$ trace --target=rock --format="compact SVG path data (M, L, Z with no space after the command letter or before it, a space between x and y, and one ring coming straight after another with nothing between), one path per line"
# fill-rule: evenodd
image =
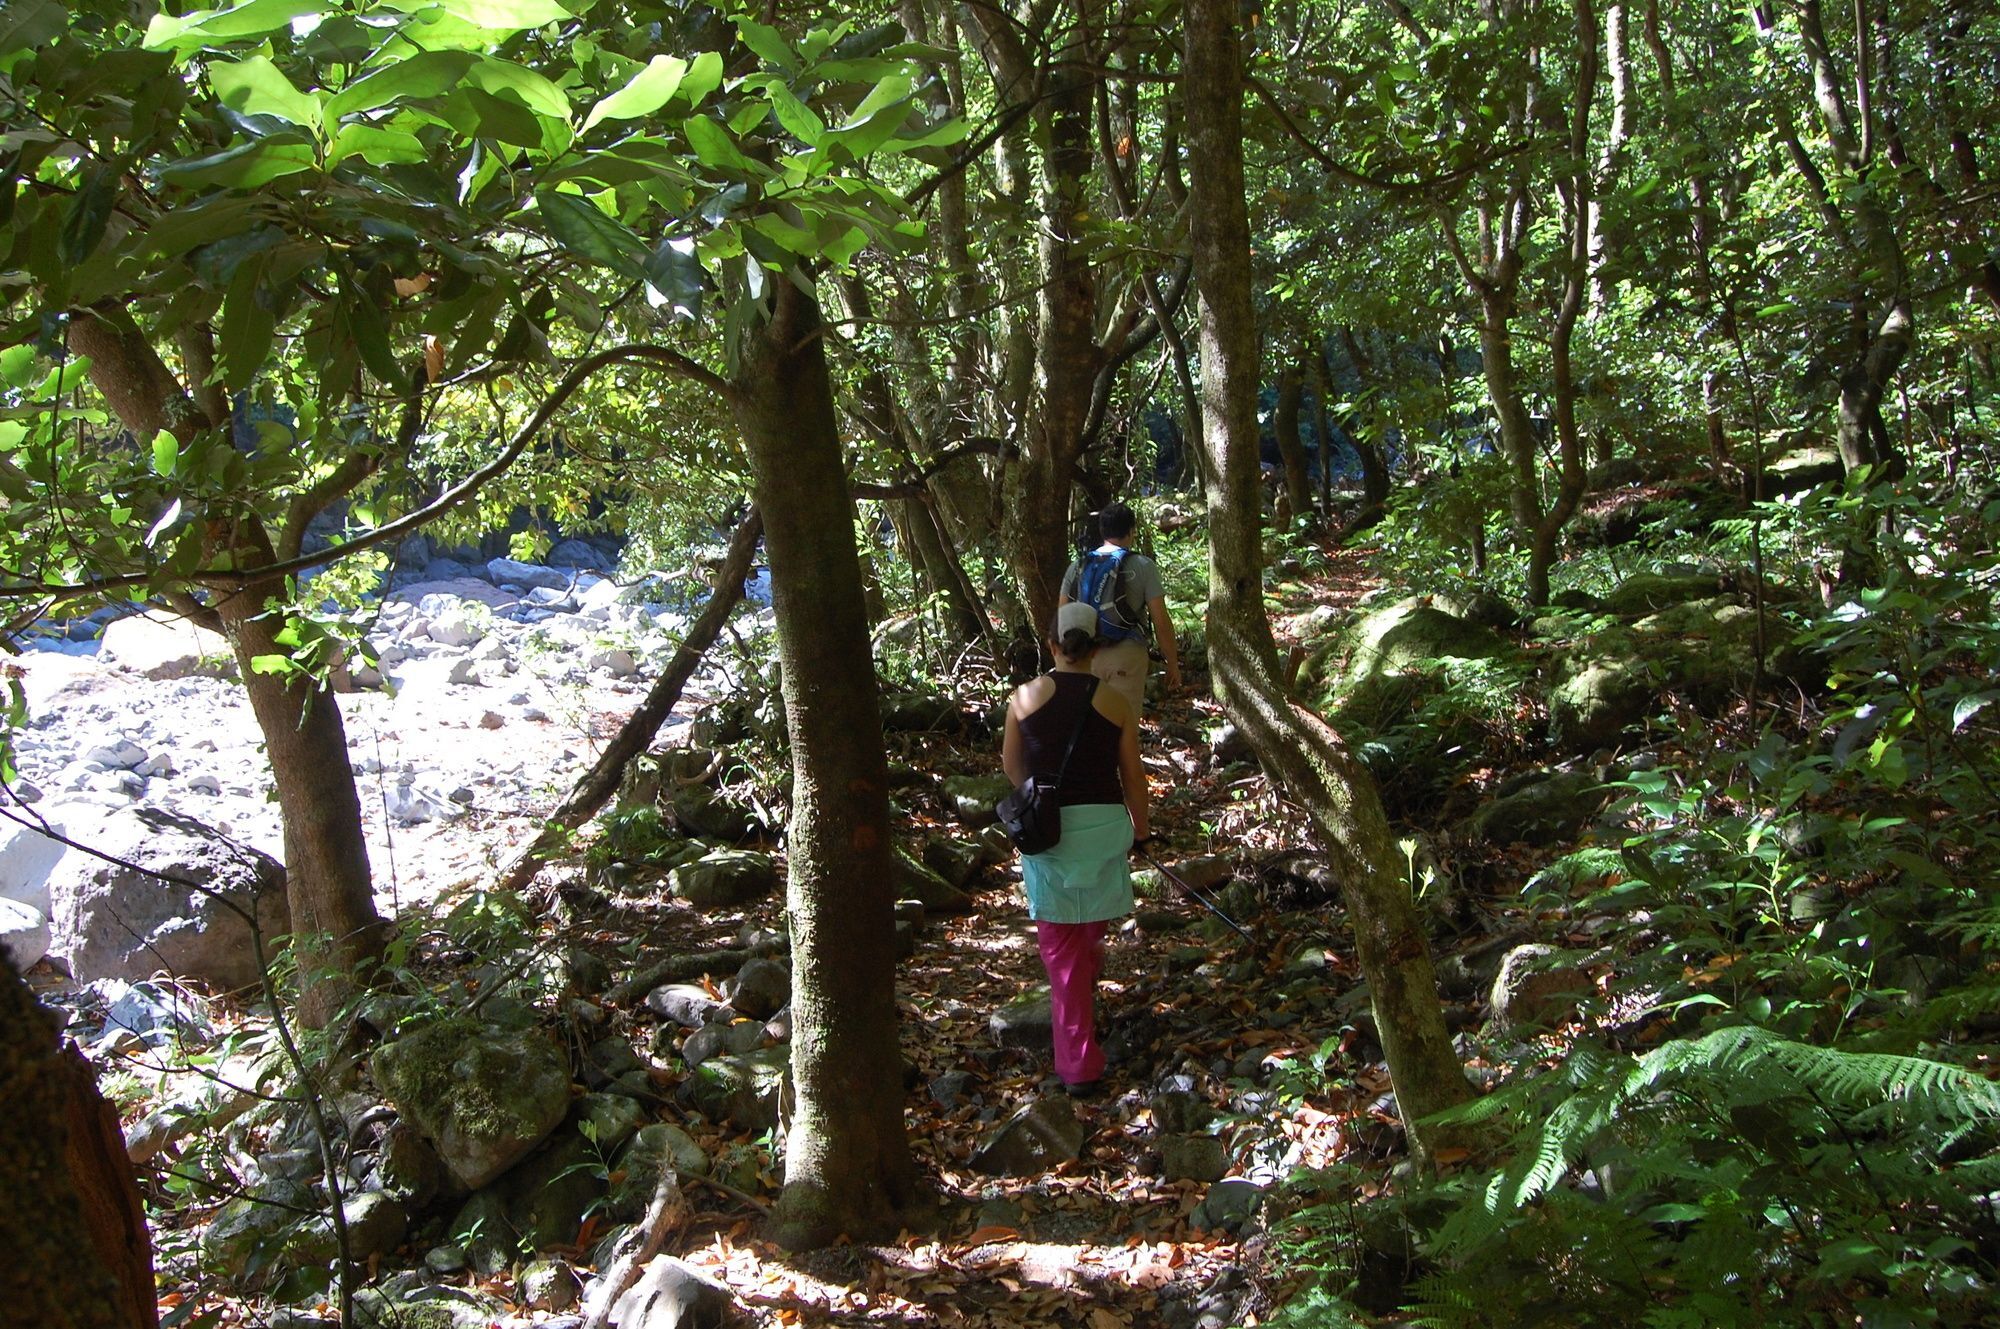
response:
M599 1151L608 1154L625 1144L637 1132L645 1117L645 1108L628 1096L601 1093L585 1094L575 1101L573 1115L582 1133L593 1142Z
M381 1190L402 1201L412 1210L422 1210L438 1195L447 1180L443 1165L436 1151L415 1128L398 1120L384 1135L378 1149L375 1176Z
M900 848L896 848L893 855L893 888L896 898L917 900L932 914L953 914L970 912L975 906L970 896L948 882L936 872L916 861Z
M417 615L428 618L452 609L454 601L471 601L495 611L507 609L519 603L519 596L501 590L489 583L467 575L457 575L449 577L436 577L398 589L385 601L385 609L392 604L415 605ZM465 572L464 565L451 560L451 567L461 573Z
M363 1263L375 1257L388 1255L401 1245L408 1230L409 1215L403 1203L379 1189L351 1196L343 1202L342 1213L348 1235L350 1254L355 1261Z
M610 1151L600 1151L581 1131L566 1128L550 1140L548 1144L509 1172L496 1187L505 1195L507 1220L523 1250L534 1251L575 1244L587 1212L608 1194L610 1184L606 1162Z
M473 645L484 639L490 629L492 618L491 610L475 601L451 600L437 607L436 614L425 612L429 622L428 634L431 639L445 646L460 647ZM425 611L430 608L427 597ZM452 682L462 681L454 677Z
M1581 756L1615 744L1626 731L1640 724L1653 712L1660 687L1646 661L1637 655L1603 654L1585 651L1572 655L1564 665L1563 674L1548 695L1550 745L1559 753Z
M740 841L749 835L752 828L752 819L744 809L723 799L715 790L705 785L695 785L676 790L673 799L673 811L680 825L692 835L730 842Z
M1480 587L1436 593L1432 598L1436 607L1475 626L1503 631L1515 628L1522 622L1520 612L1499 595Z
M1240 1234L1251 1225L1263 1203L1265 1188L1242 1178L1216 1181L1190 1216L1189 1223L1197 1230L1220 1230Z
M384 1285L360 1289L355 1296L352 1329L486 1329L498 1322L504 1309L458 1287L432 1284L411 1273L390 1278Z
M1546 945L1532 944L1515 947L1504 958L1490 992L1490 1012L1493 1025L1499 1032L1552 1026L1574 1015L1580 1002L1594 990L1590 979L1574 955Z
M1155 1128L1162 1136L1187 1135L1201 1131L1215 1116L1214 1110L1207 1100L1189 1088L1164 1088L1150 1099L1149 1106Z
M885 695L881 700L882 727L885 733L906 732L957 732L964 728L964 717L955 699L926 693L902 692Z
M1229 1155L1223 1141L1216 1136L1204 1135L1171 1135L1163 1137L1159 1143L1164 1179L1170 1182L1179 1181L1214 1182L1226 1175L1229 1167Z
M254 915L267 942L291 931L283 868L275 859L186 817L152 807L110 816L91 830L90 845L133 868L72 850L49 876L53 952L63 956L79 983L111 978L137 982L162 969L217 990L240 990L261 982L246 922L230 906Z
M673 868L668 878L671 893L697 909L714 910L740 907L765 898L776 889L778 882L776 867L770 855L751 851L721 850Z
M1045 987L1037 987L1016 998L994 1012L989 1021L990 1034L998 1046L1040 1050L1052 1047L1052 1020L1049 990Z
M681 1043L680 1056L689 1068L698 1067L706 1061L724 1053L728 1044L728 1026L717 1022L692 1031Z
M1005 775L997 772L991 774L949 776L942 783L943 794L961 823L974 830L994 824L997 820L994 810L995 805L1012 791L1014 785Z
M561 1259L540 1259L531 1263L521 1272L517 1284L521 1299L531 1310L555 1313L567 1311L577 1305L581 1295L581 1281L569 1264Z
M1207 737L1211 762L1218 767L1240 762L1249 763L1257 761L1257 754L1253 744L1234 723L1226 721L1210 731Z
M214 1041L215 1028L195 997L179 985L142 983L128 985L116 979L103 982L100 989L110 1001L101 1041L116 1041L121 1034L133 1036L153 1047L173 1043L199 1047Z
M922 865L936 874L952 887L964 890L985 861L985 850L978 844L933 837L924 843L920 853Z
M649 1201L663 1169L671 1167L677 1175L693 1177L706 1175L709 1164L705 1152L685 1131L669 1123L655 1123L641 1128L618 1158L615 1171L624 1173L623 1178L614 1184L612 1207L621 1216L641 1214Z
M482 682L480 675L478 662L470 658L463 658L453 663L447 676L447 683L457 686L479 686Z
M24 972L40 961L49 950L52 932L44 915L33 906L0 896L0 946L15 969Z
M38 828L0 818L0 897L28 905L45 917L51 910L49 876L68 851L66 846L42 833ZM70 805L67 814L64 808L52 808L41 815L58 834L71 834L70 816L85 813L84 809ZM101 810L91 809L88 819L94 823Z
M593 652L586 660L586 668L594 671L602 670L618 678L632 677L639 672L637 662L632 653L622 648L608 647Z
M460 1248L464 1266L483 1276L488 1276L508 1266L518 1246L518 1240L506 1215L505 1199L498 1188L479 1191L467 1198L446 1228L452 1243Z
M378 1048L370 1062L375 1081L399 1112L434 1145L451 1179L460 1189L475 1190L502 1174L550 1134L569 1109L569 1074L565 1059L551 1041L532 1031L508 1032L486 1029L465 1020L444 1020Z
M1667 607L1716 596L1721 584L1715 573L1699 572L1671 574L1641 573L1628 577L1600 602L1602 612L1621 617L1641 617Z
M611 1322L621 1329L714 1329L733 1320L735 1303L730 1290L672 1257L661 1255L651 1260L637 1281L618 1298L611 1307Z
M156 610L117 619L104 627L97 659L155 680L172 680L200 676L227 678L237 675L233 651L223 636L165 612Z
M729 991L729 1004L746 1017L760 1022L775 1014L789 1003L791 992L791 976L789 968L778 960L767 958L753 958L745 963L735 977Z
M109 770L131 770L146 762L149 755L145 749L125 738L120 738L111 744L95 746L84 753L83 760Z
M645 996L644 1005L657 1016L689 1029L696 1029L725 1018L728 1010L726 1004L710 995L706 989L697 984L677 983L654 988Z
M617 560L615 554L610 555L585 540L572 538L557 543L548 554L548 565L557 568L604 569L615 567Z
M989 1175L1022 1176L1043 1172L1079 1158L1087 1134L1067 1094L1041 1096L1023 1105L1004 1123L989 1130L969 1161L973 1169Z
M1515 785L1500 797L1482 806L1465 823L1468 833L1483 842L1496 845L1519 843L1550 844L1572 841L1607 803L1612 793L1590 772L1554 772Z
M1344 677L1349 685L1369 675L1404 671L1441 658L1464 659L1492 659L1507 653L1507 644L1490 629L1468 622L1436 607L1420 596L1364 614L1315 653L1321 677L1334 656L1346 655Z
M777 1125L780 1087L789 1070L789 1054L786 1048L775 1047L744 1054L715 1057L694 1068L678 1090L680 1104L712 1121L727 1121L752 1132L770 1129Z
M485 566L486 574L495 584L534 588L566 589L571 583L571 575L551 567L527 563L503 557L489 560Z
M275 1180L252 1186L247 1195L229 1201L201 1234L200 1245L204 1261L244 1288L258 1288L283 1268L291 1246L319 1211L309 1189L293 1181Z

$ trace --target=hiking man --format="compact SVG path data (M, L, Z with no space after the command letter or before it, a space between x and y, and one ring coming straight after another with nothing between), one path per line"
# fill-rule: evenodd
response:
M1137 519L1128 505L1115 502L1098 513L1102 544L1070 566L1062 583L1060 603L1084 602L1099 609L1098 640L1102 643L1091 659L1091 672L1127 699L1136 715L1143 711L1145 686L1150 668L1147 639L1149 625L1156 632L1164 664L1167 692L1177 692L1182 685L1175 634L1165 606L1163 582L1152 559L1129 550Z

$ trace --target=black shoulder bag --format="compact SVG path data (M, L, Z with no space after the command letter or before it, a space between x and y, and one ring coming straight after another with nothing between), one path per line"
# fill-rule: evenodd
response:
M1015 846L1024 854L1037 854L1052 848L1060 841L1061 821L1060 785L1083 728L1089 717L1099 680L1093 677L1085 695L1084 705L1054 777L1031 775L995 806L999 822Z

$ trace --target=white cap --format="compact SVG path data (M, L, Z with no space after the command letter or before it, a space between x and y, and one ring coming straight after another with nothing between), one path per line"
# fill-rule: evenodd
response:
M1095 639L1099 625L1099 616L1096 607L1086 603L1073 601L1060 606L1056 617L1055 637L1059 641L1073 631L1082 630Z

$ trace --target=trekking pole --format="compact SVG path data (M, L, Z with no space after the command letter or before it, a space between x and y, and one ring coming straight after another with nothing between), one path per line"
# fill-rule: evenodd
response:
M1237 934L1247 941L1256 941L1255 937L1221 911L1219 907L1208 899L1178 875L1157 860L1142 842L1138 847L1141 855L1147 863Z

